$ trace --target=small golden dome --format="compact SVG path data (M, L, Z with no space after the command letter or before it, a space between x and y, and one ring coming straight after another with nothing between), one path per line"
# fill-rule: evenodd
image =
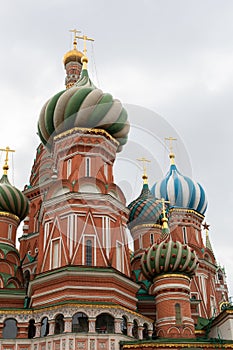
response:
M64 55L63 60L64 65L65 65L70 62L73 61L79 61L77 62L81 63L81 58L83 57L83 53L77 50L78 49L74 49L69 51Z

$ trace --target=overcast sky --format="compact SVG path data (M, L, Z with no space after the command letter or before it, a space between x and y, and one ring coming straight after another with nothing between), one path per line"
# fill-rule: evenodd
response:
M95 40L94 46L89 45L88 50L90 75L95 84L105 91L120 99L128 108L132 129L129 143L118 157L116 168L117 182L126 190L127 202L139 194L141 183L140 177L141 171L136 163L137 156L147 156L151 161L148 171L151 185L165 173L169 166L167 149L162 145L164 136L174 136L179 139L174 146L177 166L183 174L191 176L205 188L209 203L205 221L210 224L210 237L217 260L220 264L225 266L232 295L233 295L232 222L232 207L233 188L232 184L233 112L233 1L219 0L150 0L116 1L42 0L38 2L24 0L6 1L1 0L0 23L0 40L1 44L0 67L0 110L1 116L0 147L9 146L17 150L14 156L14 168L10 178L20 188L27 184L39 139L36 134L38 117L42 106L52 95L64 88L64 71L62 60L64 53L72 48L72 37L69 29L77 28ZM82 49L81 41L78 48Z

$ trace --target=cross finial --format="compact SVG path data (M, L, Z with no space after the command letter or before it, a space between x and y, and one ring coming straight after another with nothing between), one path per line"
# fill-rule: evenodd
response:
M171 201L167 201L163 198L157 200L162 203L162 223L163 229L166 229L167 231L168 227L168 219L166 215L166 208L165 204L171 203L169 202Z
M74 33L73 45L73 49L76 50L77 48L77 37L78 39L77 33L81 33L82 32L76 29L72 29L72 30L69 31L73 33Z
M86 55L87 53L87 41L94 41L94 39L90 38L85 35L81 36L77 36L77 38L82 39L84 42L84 46L83 50L84 56L82 57L83 69L87 69L87 67L88 59Z
M143 170L143 176L142 176L144 184L147 184L148 182L147 170L146 163L150 163L151 161L143 157L139 158L136 159L141 162L142 162Z
M173 146L172 141L177 141L177 139L170 136L171 137L166 137L165 140L166 142L166 140L169 141L169 148L170 152L169 155L171 162L171 164L175 164L174 160L175 156L173 152Z
M6 152L5 163L3 167L4 173L4 175L7 175L7 172L9 168L8 163L9 157L8 159L9 152L15 152L15 150L11 150L8 146L4 149L0 149L0 151Z

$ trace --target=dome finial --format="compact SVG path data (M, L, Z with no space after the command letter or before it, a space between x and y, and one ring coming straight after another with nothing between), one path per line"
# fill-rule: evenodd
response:
M169 233L170 231L168 225L168 219L166 213L166 208L165 204L167 204L171 202L169 201L165 201L164 197L159 200L162 204L162 220L161 218L162 224L162 229L163 233Z
M94 39L90 38L85 35L81 36L77 36L76 38L82 39L84 42L84 47L83 51L84 55L81 60L81 61L83 65L83 69L87 69L88 58L87 55L87 47L86 42L89 41L94 41Z
M8 161L9 160L8 153L11 152L15 152L15 150L11 150L8 146L4 149L0 149L0 151L2 151L6 152L5 164L3 166L4 175L7 175L7 171L9 170Z
M77 33L81 33L81 31L74 29L69 31L73 33L74 33L73 45L73 49L76 50L77 50L77 37L78 39Z
M171 137L167 137L164 139L169 141L169 149L170 151L169 156L171 165L174 165L175 163L174 158L175 160L175 155L173 151L173 148L172 141L177 141L177 139L170 136Z
M148 184L148 178L147 173L146 162L149 162L147 163L151 162L151 161L143 157L141 158L137 158L138 161L142 162L143 169L143 173L142 177L143 181L143 184Z

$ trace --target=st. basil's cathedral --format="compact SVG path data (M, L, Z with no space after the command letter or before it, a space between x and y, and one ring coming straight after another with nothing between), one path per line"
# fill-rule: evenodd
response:
M42 108L38 120L38 133L40 141L28 183L22 192L9 182L8 176L10 147L5 148L5 159L0 187L0 350L128 350L177 349L233 349L233 307L229 299L225 271L217 262L208 234L208 225L204 222L207 200L205 191L199 183L178 171L174 153L170 152L170 168L165 176L149 188L147 172L144 166L140 195L130 203L126 203L125 194L114 181L113 165L118 153L126 146L130 128L130 117L120 101L95 86L88 73L87 42L91 39L84 35L79 37L74 29L73 48L64 55L65 79L66 88L48 99ZM22 222L22 233L19 238L19 250L16 241L18 225ZM84 41L83 53L77 49L77 38ZM133 250L128 244L128 229L133 239Z

